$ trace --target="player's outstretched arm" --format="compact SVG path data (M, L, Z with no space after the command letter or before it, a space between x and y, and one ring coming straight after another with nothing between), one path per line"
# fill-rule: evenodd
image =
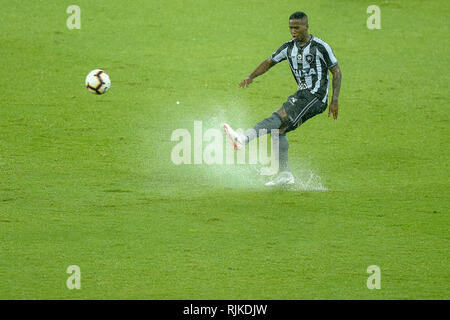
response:
M330 69L331 72L333 77L332 81L333 93L331 102L329 106L328 118L332 113L333 115L334 120L337 120L338 114L338 99L340 90L342 74L338 64Z
M250 83L252 83L253 79L263 74L269 70L274 64L275 66L275 62L273 62L271 58L268 59L263 61L250 75L241 82L238 85L238 87L244 88L249 86Z

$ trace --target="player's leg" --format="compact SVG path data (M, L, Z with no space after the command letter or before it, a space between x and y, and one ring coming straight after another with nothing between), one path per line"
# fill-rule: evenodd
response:
M293 175L290 170L288 156L289 143L285 133L279 135L278 139L273 139L275 153L278 149L279 167L279 174L273 180L266 183L265 185L268 186L289 185L294 184L295 180Z
M288 157L289 143L286 134L279 134L281 135L275 134L277 135L271 134L272 137L273 151L277 160L278 166L280 172L286 171L290 171Z
M273 113L271 116L263 120L258 123L252 128L243 133L243 134L233 130L230 125L224 123L224 130L228 137L232 142L235 149L240 149L247 144L252 140L263 134L271 133L271 131L275 129L279 129L282 123L282 119L277 113Z
M266 186L288 185L294 183L294 178L289 168L288 157L288 151L289 145L286 137L286 133L294 130L310 118L322 112L326 109L326 104L323 104L319 98L313 95L307 90L297 92L289 98L277 112L282 120L284 124L283 130L280 136L279 149L279 154L280 174L273 180L267 183Z
M299 91L298 91L290 96L284 104L275 112L270 116L257 123L253 128L246 131L243 134L233 130L228 124L224 124L224 129L226 134L233 144L235 149L240 149L250 142L252 140L263 134L271 133L272 130L278 129L280 134L284 134L291 125L291 123L294 118L290 115L288 111L292 112L299 104L298 99L299 101L298 95ZM306 101L306 97L301 99Z
M262 133L269 133L275 129L279 129L279 133L282 134L294 130L308 119L322 112L326 109L326 104L323 104L320 99L312 94L307 90L299 90L288 98L286 102L275 112L269 117L264 119L258 123L251 129L247 130L244 134L234 131L228 124L224 124L224 129L227 135L232 141L236 149L240 149L241 148L252 140L258 137Z
M256 124L253 129L248 130L244 134L234 131L229 125L225 124L224 128L227 135L231 140L236 149L240 149L254 139L265 133L271 133L274 129L279 129L279 138L278 147L274 145L274 150L278 150L279 154L280 174L274 180L267 183L266 185L285 185L294 183L294 178L289 168L288 155L289 143L286 136L286 133L294 130L310 118L322 112L326 109L326 104L323 104L320 99L312 94L307 90L298 90L295 94L291 95L281 108L275 112L269 117Z
M262 133L270 133L271 130L278 129L280 134L283 134L294 130L308 119L319 113L323 112L327 106L323 104L320 99L312 94L307 90L299 90L288 98L286 102L275 112L269 117L261 121L251 129L244 133L243 138L246 143L258 137Z
M280 116L280 115L275 112L270 116L271 117L266 118L258 123L251 129L247 130L244 134L245 138L245 144L249 143L251 140L255 139L261 135L262 134L270 134L273 130L278 129L280 128L282 124L282 120Z
M282 134L280 135L279 136L279 148L278 146L279 154L279 171L282 172L286 171L290 172L290 170L288 156L289 143L286 134Z

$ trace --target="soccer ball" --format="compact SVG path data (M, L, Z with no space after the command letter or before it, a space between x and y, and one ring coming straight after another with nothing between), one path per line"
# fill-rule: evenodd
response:
M95 69L88 74L85 81L87 89L91 92L97 94L102 94L106 93L109 89L111 85L111 82L109 77L107 73L104 71L100 69Z

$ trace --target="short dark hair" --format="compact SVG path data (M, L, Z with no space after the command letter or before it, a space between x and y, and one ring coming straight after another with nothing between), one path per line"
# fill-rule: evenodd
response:
M289 20L301 20L305 18L307 18L307 17L306 13L298 11L298 12L293 13L289 18Z

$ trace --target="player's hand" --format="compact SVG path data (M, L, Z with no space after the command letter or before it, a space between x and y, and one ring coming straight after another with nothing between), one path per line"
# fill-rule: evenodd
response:
M329 109L328 116L329 118L332 113L333 115L334 120L337 120L338 114L338 104L333 102L329 105Z
M253 80L249 77L247 77L247 78L243 80L243 81L238 84L238 87L243 88L248 88L249 84L252 83Z

